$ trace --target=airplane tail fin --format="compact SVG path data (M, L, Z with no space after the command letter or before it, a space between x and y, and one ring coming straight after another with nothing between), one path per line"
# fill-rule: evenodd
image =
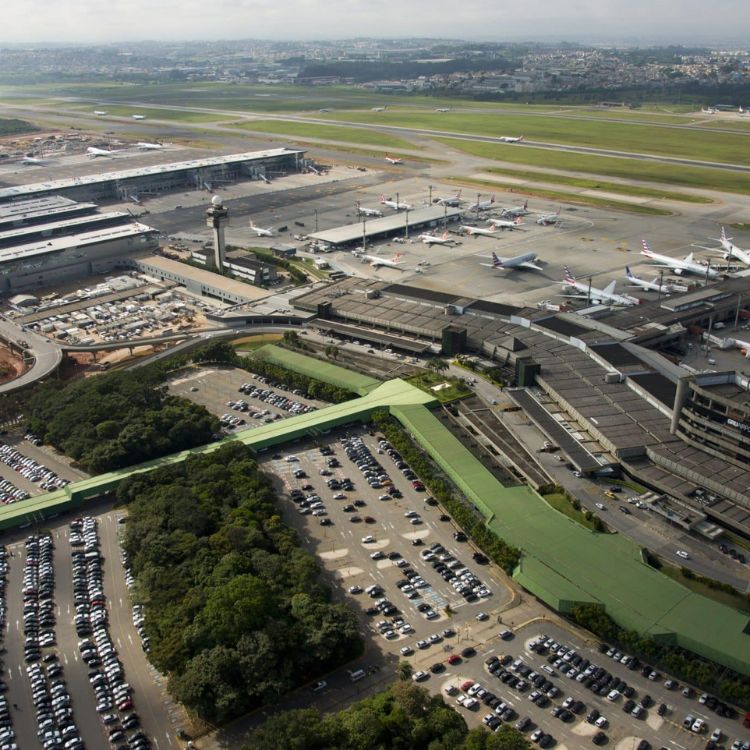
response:
M495 194L492 194L490 201L490 204L494 204L495 202Z
M502 267L503 263L498 256L497 256L495 252L492 252L491 256L492 262L493 267Z
M524 202L523 207L525 211L528 207L528 199Z
M628 279L632 279L633 277L633 275L631 269L626 264L626 276Z
M448 230L445 230L443 234L441 235L441 239L447 240L449 238L449 234Z
M691 252L683 260L687 263L692 263L694 259L694 254L695 253Z
M576 284L576 280L574 275L570 268L566 265L564 268L564 275L563 279L564 283Z
M614 294L615 292L616 285L616 281L612 281L603 290L605 294Z
M518 217L514 222L515 225L519 226L523 224L524 223L522 218L520 217Z
M522 136L519 137L519 142L523 142L524 138L523 134Z
M724 242L730 242L734 239L731 237L727 237L726 235L725 228L726 227L722 226L721 231L721 241Z
M653 254L653 252L646 241L642 239L642 249L643 247L642 253L648 257L651 257Z

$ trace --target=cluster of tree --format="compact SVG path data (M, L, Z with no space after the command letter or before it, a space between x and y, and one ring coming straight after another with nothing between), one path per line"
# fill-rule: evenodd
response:
M746 603L750 603L750 594L744 593L740 591L729 583L718 581L712 578L700 575L695 573L690 569L683 566L681 569L682 575L687 579L694 580L714 590L719 591L744 600Z
M463 500L456 498L448 482L438 476L436 469L424 452L416 447L395 419L383 411L378 411L373 414L373 422L399 452L429 489L433 496L450 514L467 535L471 536L476 545L491 559L510 574L519 563L521 552L496 535L485 526L485 519Z
M145 607L147 632L151 640L150 660L163 672L168 673L170 694L206 720L219 724L261 705L358 655L363 647L354 614L345 605L331 603L329 590L322 584L316 559L299 547L295 533L281 522L271 482L260 472L249 448L233 442L210 454L194 456L182 463L130 478L118 487L118 500L130 505L124 545L136 579L135 596Z
M38 128L26 121L14 118L0 118L0 136L11 135L36 131Z
M97 473L117 469L207 443L219 428L218 420L203 407L185 399L169 395L162 383L163 371L156 367L130 371L113 372L72 382L66 385L53 381L38 387L28 399L26 412L29 430L73 459L90 473Z
M681 648L661 643L650 637L633 630L627 630L618 626L606 612L602 605L594 604L580 604L572 608L571 615L575 622L589 630L608 642L615 644L690 683L712 692L722 699L736 704L745 708L750 707L750 679L722 666L704 659L691 652Z
M244 750L381 750L385 748L403 750L527 750L529 744L521 734L504 723L495 735L480 727L469 731L463 718L440 698L409 682L397 682L385 691L363 700L339 712L322 715L315 709L301 709L283 712L268 718L262 726L252 732Z

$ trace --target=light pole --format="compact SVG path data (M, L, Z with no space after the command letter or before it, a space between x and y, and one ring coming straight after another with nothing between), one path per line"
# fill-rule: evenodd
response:
M659 281L658 294L657 301L660 301L662 290L663 281L664 269L659 270Z
M480 202L481 194L477 193L476 211L476 215L477 221L479 220L480 208Z
M432 203L432 194L433 186L431 185L429 185L429 204L431 207Z
M317 209L314 209L314 214L315 230L316 234L318 231L318 213Z
M409 208L405 209L405 239L408 240L409 238Z
M366 252L366 217L363 217L362 222L362 246L363 252Z

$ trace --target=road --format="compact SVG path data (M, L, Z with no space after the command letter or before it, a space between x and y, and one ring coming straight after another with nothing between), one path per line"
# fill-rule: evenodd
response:
M54 344L48 339L32 331L25 330L3 316L0 316L0 339L17 343L24 340L29 345L25 347L34 357L32 367L15 379L0 385L0 394L9 392L25 386L45 377L56 370L62 360L62 353L59 347Z

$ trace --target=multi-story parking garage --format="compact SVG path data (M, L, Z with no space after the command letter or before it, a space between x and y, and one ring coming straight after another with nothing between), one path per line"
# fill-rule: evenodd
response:
M19 199L38 198L48 196L61 196L82 201L124 201L139 202L142 198L183 189L202 189L210 191L223 184L232 183L244 179L261 179L267 181L273 177L301 171L307 164L304 151L281 148L262 151L241 153L166 164L10 187L0 189L0 205Z

